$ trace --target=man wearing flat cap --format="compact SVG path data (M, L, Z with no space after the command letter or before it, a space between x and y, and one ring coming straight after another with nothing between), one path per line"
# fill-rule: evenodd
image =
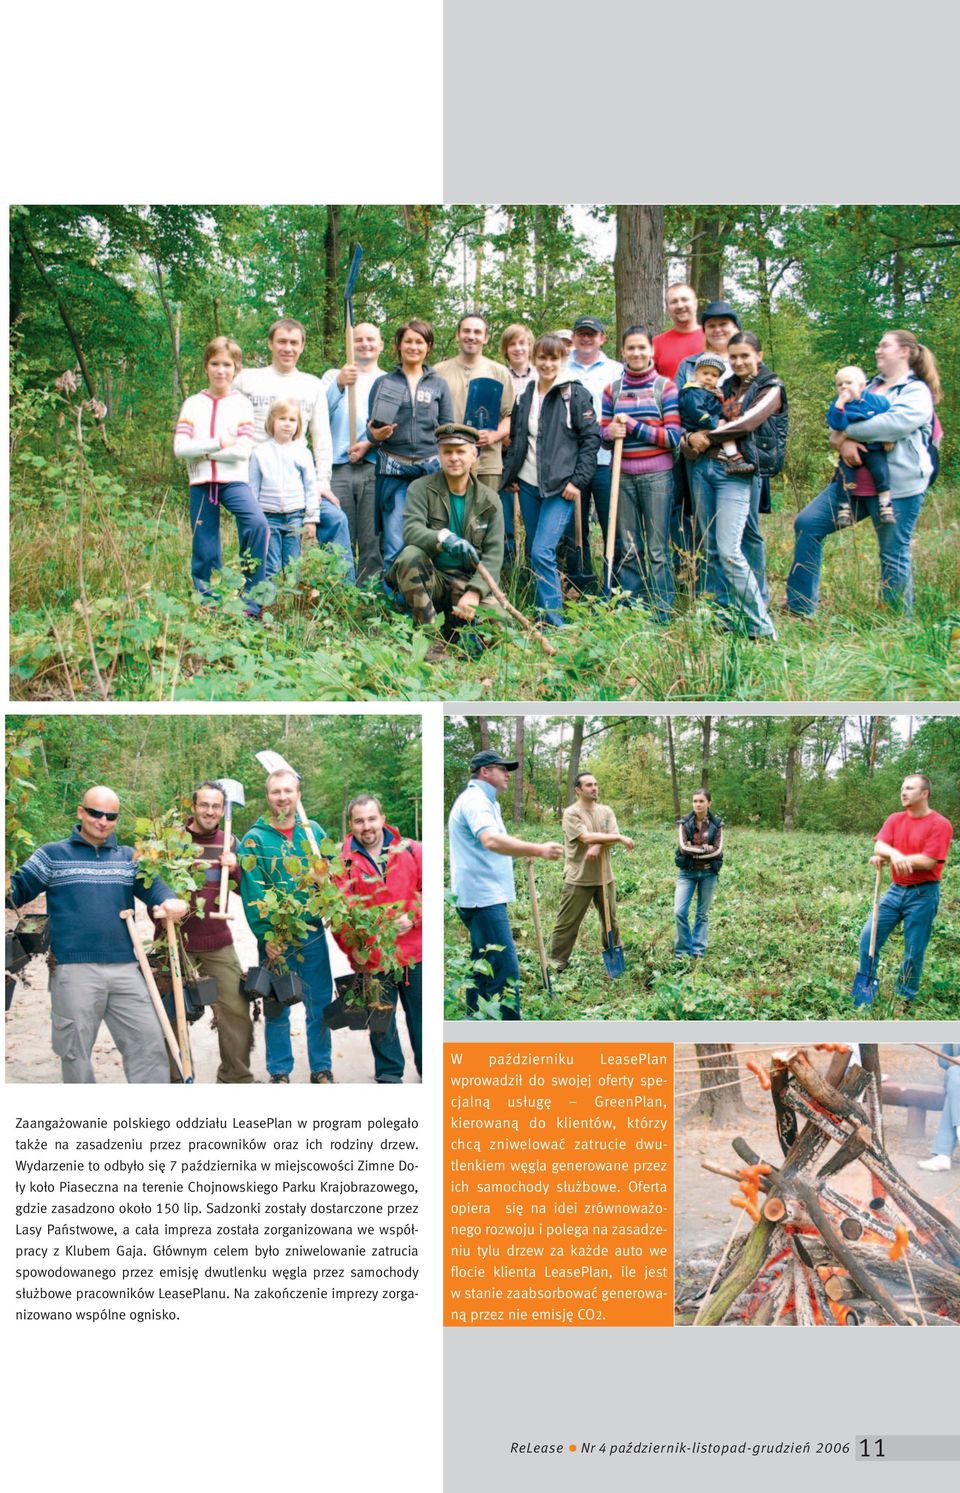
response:
M417 623L432 623L439 610L445 613L449 630L459 622L472 622L479 606L491 599L489 584L476 570L480 562L498 584L503 561L504 525L499 493L481 482L475 472L479 433L470 426L454 423L438 426L436 434L441 470L415 480L408 489L403 528L404 547L387 575L387 584L400 595Z
M520 1019L520 970L506 905L516 899L512 857L561 859L564 846L556 842L529 842L507 834L496 796L508 786L510 773L516 770L519 762L506 760L497 751L483 750L471 758L469 783L453 804L448 823L451 882L459 916L469 931L472 959L486 961L490 974L475 972L466 996L467 1014L478 1011L480 995L489 1002L499 997L501 1019Z

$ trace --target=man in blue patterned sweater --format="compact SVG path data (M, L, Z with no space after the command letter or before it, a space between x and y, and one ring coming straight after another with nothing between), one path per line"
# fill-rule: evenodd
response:
M136 960L121 911L134 908L135 893L146 903L154 917L172 916L177 922L188 913L188 904L174 897L168 886L156 878L147 889L135 864L132 847L119 845L114 830L120 808L118 796L105 786L89 788L78 805L78 822L69 838L39 847L11 878L8 904L18 909L45 891L55 965L50 981L53 1050L60 1058L64 1083L95 1083L91 1054L102 1020L106 1024L121 1054L126 1079L132 1083L169 1083L170 1076L163 1034Z

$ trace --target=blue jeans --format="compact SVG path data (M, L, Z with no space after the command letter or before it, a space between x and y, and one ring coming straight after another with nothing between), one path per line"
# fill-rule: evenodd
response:
M960 1125L960 1068L951 1065L947 1071L943 1108L933 1148L934 1154L945 1155L950 1158L957 1143L957 1129Z
M398 978L382 976L380 1000L398 1004L403 1008L417 1073L422 1075L422 963L409 966ZM376 1083L402 1083L404 1074L404 1058L394 1015L386 1033L369 1033L374 1062Z
M264 580L269 537L267 519L249 486L244 481L190 485L190 517L192 536L191 574L196 591L206 599L213 599L214 593L210 585L212 574L222 569L222 550L220 534L220 512L222 507L236 517L241 559L248 571L244 591L245 597ZM249 601L247 611L255 615L260 611L260 604Z
M492 969L489 975L475 972L466 993L467 1012L477 1012L479 996L489 1001L500 995L509 983L512 987L513 1001L501 999L501 1015L503 1019L520 1019L520 968L509 922L506 902L480 907L458 907L457 912L470 933L472 959L485 959Z
M344 578L345 583L352 585L356 583L356 571L348 517L343 508L325 498L321 498L320 509L316 530L316 542L321 545L330 545L339 551L346 566Z
M561 584L557 560L558 546L573 522L573 504L562 497L542 499L536 487L522 480L519 484L519 498L526 534L527 557L536 578L536 604L543 620L558 627L563 625Z
M671 518L674 500L674 473L669 470L642 475L624 474L621 479L617 518L617 550L621 557L616 573L618 584L633 598L639 598L655 613L658 623L667 623L674 598L674 578L670 553Z
M680 870L677 876L674 908L676 928L675 953L679 956L689 955L699 957L704 955L707 949L709 912L718 879L718 873L705 871L689 872ZM695 893L697 900L694 927L691 935L689 916L691 906Z
M721 461L703 456L694 465L691 477L699 545L706 554L706 587L732 620L742 620L750 636L777 636L765 602L762 587L744 553L743 539L752 518L759 538L756 516L759 503L759 479L731 476ZM758 558L754 540L754 560Z
M608 529L612 473L612 463L598 464L589 486L581 491L581 499L582 531L585 551L589 553L589 531L591 504L592 500L601 529L605 547Z
M438 457L431 457L419 462L401 463L382 451L378 455L374 492L375 525L382 538L383 574L387 573L404 546L403 526L407 489L412 482L420 477L438 471L440 466Z
M742 552L753 574L765 605L769 607L769 594L766 575L765 544L759 524L759 514L761 495L761 478L755 477L752 482L749 513L741 541Z
M298 558L301 552L301 538L305 509L294 513L285 514L269 512L265 513L270 531L267 558L266 575L269 579Z
M308 1058L311 1073L331 1070L331 1033L323 1019L323 1011L332 999L332 981L325 933L322 927L309 936L299 949L288 954L289 969L301 978L304 984L304 996ZM265 1017L266 1066L269 1074L288 1074L293 1070L294 1060L290 1032L290 1006L283 1006L278 1014ZM260 944L260 959L265 963L265 947Z
M899 922L903 922L904 956L899 971L896 988L896 994L910 1002L917 996L925 955L939 903L940 893L939 880L912 886L891 886L879 902L876 949L877 959L890 934ZM872 919L868 919L860 938L860 973L867 977L871 974L869 954Z
M879 524L876 496L850 496L855 524L869 518L874 526L880 553L881 597L884 602L909 614L913 606L913 583L911 557L911 539L924 502L924 493L893 499L894 524ZM834 482L814 498L796 517L794 554L787 584L787 606L798 614L813 615L818 605L824 539L837 530L836 516L843 490Z
M506 490L500 490L500 496L503 514L505 539L504 546L504 561L513 561L516 551L515 511L514 506L516 494Z

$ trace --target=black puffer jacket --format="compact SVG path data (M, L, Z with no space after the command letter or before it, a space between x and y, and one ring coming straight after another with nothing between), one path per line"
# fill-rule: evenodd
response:
M678 869L687 872L706 872L717 875L723 863L723 854L705 859L699 856L685 853L678 845L675 854L675 863ZM723 821L709 809L707 817L707 842L711 848L716 844L723 827ZM681 820L685 840L691 844L696 822L696 815L692 812Z
M753 431L737 438L745 456L754 462L760 475L769 477L782 472L785 458L789 423L787 393L783 382L766 364L761 363L757 374L746 387L741 398L739 416L746 416L751 406L771 385L780 388L780 409ZM740 392L740 381L734 378L724 382L720 397L725 399Z
M537 437L537 487L542 498L561 496L568 483L572 483L582 492L589 486L595 473L601 437L592 397L588 389L574 377L563 373L542 399ZM501 486L506 487L516 482L527 455L529 418L535 386L535 380L523 392L514 407L511 419L510 445L505 458Z

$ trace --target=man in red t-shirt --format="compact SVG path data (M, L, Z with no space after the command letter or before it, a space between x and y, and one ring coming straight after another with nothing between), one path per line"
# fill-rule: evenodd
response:
M870 864L880 867L889 862L893 884L879 903L876 946L877 956L897 923L903 922L904 954L897 981L896 993L909 1003L917 996L925 953L939 903L941 874L954 831L949 820L929 807L931 781L923 774L913 774L904 779L900 793L903 810L888 817L877 836ZM869 978L871 923L869 918L860 938L860 972Z
M655 370L662 376L674 380L681 362L686 358L696 356L705 351L704 332L697 319L698 300L695 290L689 284L679 283L668 287L666 294L666 305L673 324L671 328L655 337L653 341Z

